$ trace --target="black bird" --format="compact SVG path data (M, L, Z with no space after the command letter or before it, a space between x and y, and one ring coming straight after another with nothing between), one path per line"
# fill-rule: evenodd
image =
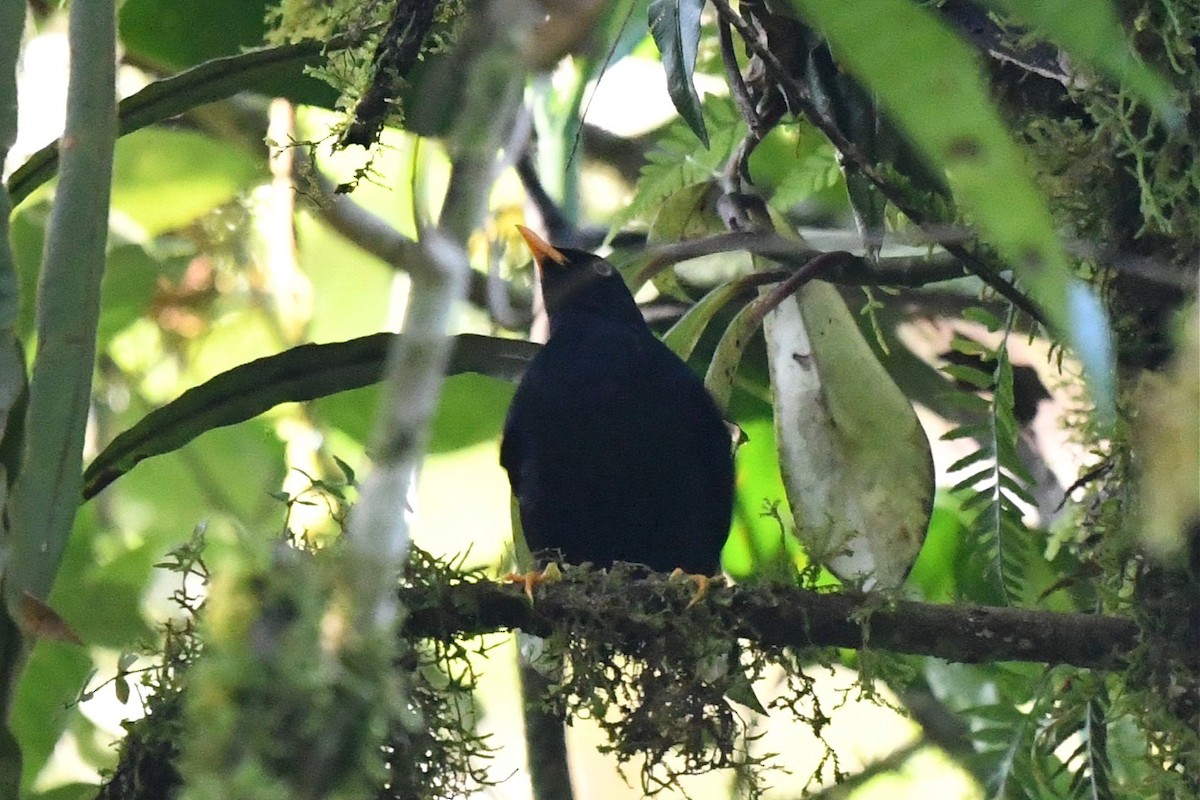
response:
M650 331L624 281L609 261L586 251L554 247L523 226L521 230L538 264L551 333L547 344L529 364L508 413L500 457L518 502L525 538L532 552L559 550L564 561L606 567L618 561L644 564L661 573L679 568L688 573L713 576L719 569L721 551L730 527L734 478L730 436L711 397L694 373Z

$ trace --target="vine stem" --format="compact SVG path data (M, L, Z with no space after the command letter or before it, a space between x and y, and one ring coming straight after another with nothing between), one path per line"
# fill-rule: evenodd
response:
M467 96L449 141L452 174L438 225L422 231L415 247L401 241L396 250L412 279L402 334L389 350L383 376L383 406L369 449L375 465L363 483L360 498L348 519L347 540L355 555L357 611L378 632L392 627L402 611L392 587L410 543L408 498L425 451L452 346L451 332L460 301L466 297L471 271L466 251L467 241L484 215L498 167L496 154L510 137L521 101L525 73L512 65L519 60L519 44L535 22L516 0L492 0L480 9L481 48L467 77Z
M7 510L12 524L9 558L4 575L4 598L11 613L16 613L26 592L42 599L50 592L80 500L82 483L82 455L94 367L101 280L104 268L113 155L117 129L115 82L115 9L112 0L90 0L71 5L69 21L70 63L65 129L61 141L60 180L47 230L43 262L38 282L36 320L38 347L31 381L20 472Z
M82 457L94 369L101 279L105 265L113 154L117 132L116 89L116 15L114 0L85 0L71 4L68 27L70 63L59 183L47 229L36 302L37 353L25 413L19 472L5 508L8 529L0 532L0 576L6 613L0 617L0 796L15 796L21 773L19 746L7 727L17 682L31 646L29 613L41 611L53 585L79 507L82 483ZM4 89L0 93L0 113L13 115L0 122L0 160L8 155L16 112L13 70L24 14L23 3L4 2L0 22ZM6 397L5 417L16 397L11 394L25 378L12 330L16 296L6 235L1 246L3 311L0 374ZM9 209L8 191L0 189L0 210L6 221L0 232L6 232Z

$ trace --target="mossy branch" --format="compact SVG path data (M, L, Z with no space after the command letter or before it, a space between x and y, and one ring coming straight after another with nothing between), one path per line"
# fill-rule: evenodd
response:
M787 586L714 586L702 601L710 636L719 631L764 646L871 648L965 663L1028 661L1101 669L1120 669L1140 640L1135 622L1119 617L1010 608L886 600L880 596L847 592L823 593ZM603 629L621 638L634 653L641 642L659 635L663 625L686 625L697 608L687 608L693 584L657 576L630 578L627 572L606 573L570 569L566 580L537 587L532 605L519 588L480 581L447 587L413 586L402 590L410 613L404 625L404 638L448 638L516 627L539 636L561 631L586 636L589 630ZM615 612L633 607L641 612L625 616Z

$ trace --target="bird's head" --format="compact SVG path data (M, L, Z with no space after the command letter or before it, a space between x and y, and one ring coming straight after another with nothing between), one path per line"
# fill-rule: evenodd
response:
M540 276L545 306L553 328L565 318L577 315L596 315L644 326L643 318L628 288L614 266L602 257L582 250L554 247L525 226L517 226L533 254Z

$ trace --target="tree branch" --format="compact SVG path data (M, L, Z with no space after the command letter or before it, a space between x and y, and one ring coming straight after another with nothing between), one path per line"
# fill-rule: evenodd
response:
M397 270L407 272L421 267L418 244L381 217L356 202L344 193L337 193L332 182L316 165L310 165L307 153L303 148L296 148L294 178L299 187L309 183L319 195L309 206L318 217L343 238ZM489 309L489 277L473 269L469 273L468 301L480 308ZM500 278L495 278L513 305L518 306L528 301L511 283Z
M784 93L790 109L801 113L824 134L845 160L851 162L865 176L900 210L919 227L936 240L966 268L1035 320L1045 323L1044 316L1031 300L1000 274L1006 267L988 250L976 243L966 244L958 240L937 240L938 224L947 220L931 219L920 191L891 178L859 150L842 132L835 123L822 114L811 99L808 91L770 49L756 30L732 8L726 0L712 0L720 18L728 22L743 38L747 51L759 57L765 69Z
M774 260L791 269L798 269L823 252L803 242L760 231L736 231L673 243L649 249L640 257L645 263L637 273L636 282L644 282L659 272L681 262L716 253L742 251ZM834 284L914 287L964 277L966 273L959 262L945 257L886 257L873 264L864 258L846 253L837 264L821 274L821 279ZM781 270L779 279L787 278L788 270Z
M693 585L659 576L631 579L625 567L608 573L570 568L564 581L539 585L532 606L519 588L484 581L451 586L413 585L402 592L410 612L402 635L443 639L516 627L539 636L565 630L577 636L597 627L615 633L636 654L639 643L660 635L663 626L677 624L677 617L701 613L713 614L712 629L765 646L873 648L964 663L1028 661L1101 669L1119 669L1139 641L1139 631L1133 620L1117 617L1008 608L898 601L890 603L878 596L846 592L827 594L786 586L713 587L698 608L686 608ZM613 613L632 605L646 612L635 615Z

